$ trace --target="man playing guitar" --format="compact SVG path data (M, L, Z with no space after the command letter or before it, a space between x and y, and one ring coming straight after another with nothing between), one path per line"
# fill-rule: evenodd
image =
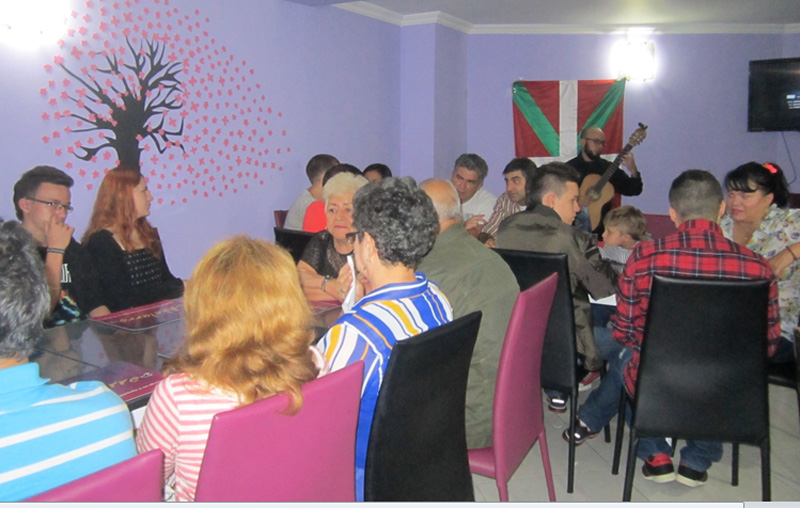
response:
M588 174L602 175L611 163L601 157L605 144L605 134L599 127L589 126L583 130L580 139L581 151L577 156L566 163L573 167L579 172L582 181ZM631 176L627 175L622 169L617 169L610 178L609 182L613 187L615 192L627 196L636 196L641 194L643 187L642 180L634 159L633 153L629 151L620 162L630 171ZM582 209L576 217L574 225L591 232L592 230L586 208L589 204L588 200L583 199L580 203ZM602 216L598 225L594 230L595 233L602 234ZM610 208L610 204L606 204L603 208L602 215L604 216Z

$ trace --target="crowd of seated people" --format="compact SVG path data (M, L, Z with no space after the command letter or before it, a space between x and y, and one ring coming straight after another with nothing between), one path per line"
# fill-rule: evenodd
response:
M388 166L373 163L363 172L324 153L311 158L306 171L312 185L292 204L293 228L316 230L297 265L286 251L266 241L241 236L220 242L204 255L185 284L170 272L158 232L148 221L152 196L140 171L118 166L103 177L82 243L75 241L70 223L72 178L56 168L41 165L23 174L13 191L18 223L0 223L0 259L4 275L0 283L0 380L0 468L0 500L20 500L155 447L165 452L166 500L192 501L213 415L284 391L292 396L294 412L302 407L301 384L362 359L365 363L356 447L356 496L363 500L363 475L370 427L383 373L394 343L476 309L485 311L467 390L468 446L485 447L491 438L492 389L508 317L519 289L510 270L489 246L568 254L578 347L582 363L590 372L587 389L605 360L611 370L581 408L575 435L563 437L579 444L593 437L615 413L620 386L632 390L646 309L631 304L638 280L652 275L644 260L648 255L666 259L674 243L712 234L711 252L733 251L749 278L774 278L769 351L773 362L794 362L793 339L800 307L797 261L800 256L800 211L787 208L789 188L780 166L750 162L730 171L724 180L725 199L716 193L720 183L708 172L686 172L672 183L669 212L678 232L659 240L648 237L642 212L626 205L605 215L603 241L572 225L578 211L579 174L567 164L553 163L539 167L514 158L504 173L508 187L491 212L489 193L481 190L489 168L478 154L461 154L449 180L429 180L420 187L410 178L393 177ZM26 361L43 329L183 295L187 333L178 351L165 365L166 378L155 388L134 442L129 411L119 397L98 382L46 386L35 363ZM707 469L722 456L716 443L687 443L676 475L665 440L653 440L640 451L646 478L695 486L707 482ZM54 467L36 466L49 458L11 452L39 448L56 438L38 431L53 422L100 407L114 414L96 425L73 428L68 447L112 440L107 453L93 453ZM353 288L356 300L314 347L311 301L342 301ZM601 315L590 311L588 295L598 298L617 293L618 307ZM52 411L39 408L41 401L66 397L71 393L90 394L82 404L47 405ZM567 394L547 392L549 409L560 412L566 409ZM21 429L33 430L30 440L3 440ZM24 389L34 395L14 398L15 391Z

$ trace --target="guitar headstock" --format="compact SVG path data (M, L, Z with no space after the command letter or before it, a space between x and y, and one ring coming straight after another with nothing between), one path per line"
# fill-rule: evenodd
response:
M636 146L643 142L646 137L647 133L647 126L640 122L638 124L639 126L630 137L628 143L632 147Z

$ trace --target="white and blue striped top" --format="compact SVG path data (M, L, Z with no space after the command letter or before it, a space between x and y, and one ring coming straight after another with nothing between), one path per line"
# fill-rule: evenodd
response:
M355 304L352 311L342 316L319 342L317 346L325 355L332 372L360 360L364 361L364 376L362 384L361 403L356 441L356 494L359 501L363 500L363 477L370 430L379 390L391 351L396 341L402 340L451 321L453 317L452 308L446 297L433 282L429 282L424 274L416 273L416 282L386 285L366 295Z
M101 382L93 381L76 382L69 386L50 384L39 376L39 366L33 362L0 370L0 501L18 501L87 475L133 456L137 453L133 439L131 415L125 403Z

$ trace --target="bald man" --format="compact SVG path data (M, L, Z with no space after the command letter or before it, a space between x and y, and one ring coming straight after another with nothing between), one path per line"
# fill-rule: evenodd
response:
M470 449L492 446L492 413L496 380L502 346L512 309L519 291L519 286L513 273L502 258L468 233L463 222L459 196L455 186L449 181L438 179L430 179L423 182L420 186L432 200L439 218L440 231L432 249L419 265L418 271L425 273L431 281L435 281L447 297L453 308L454 318L460 317L476 310L482 310L483 314L470 366L466 398L466 426L467 444Z
M601 157L605 147L605 134L601 128L594 126L588 126L582 133L580 139L581 153L566 163L578 171L580 175L580 183L589 174L602 175L611 163ZM632 152L630 152L621 160L621 165L630 170L631 176L627 175L624 170L617 168L608 181L614 188L616 193L626 196L636 196L641 194L643 187L643 183ZM580 202L582 210L575 218L575 226L591 232L588 215L585 211L590 202ZM594 232L601 235L603 231L603 218L610 208L608 203L602 210L600 222Z

